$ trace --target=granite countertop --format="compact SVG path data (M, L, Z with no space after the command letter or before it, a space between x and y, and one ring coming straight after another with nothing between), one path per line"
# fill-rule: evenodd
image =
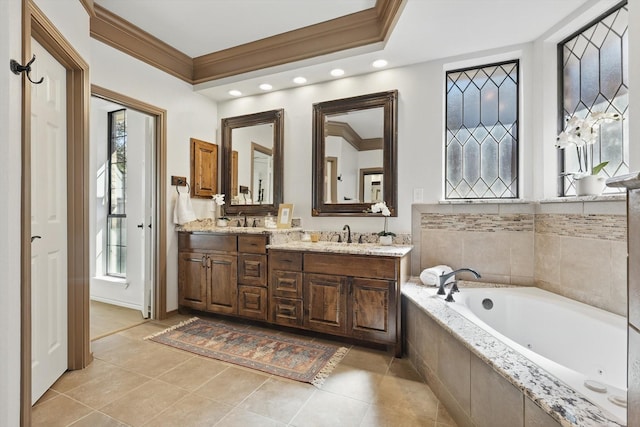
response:
M414 277L402 286L402 294L412 301L446 330L456 336L473 353L496 370L501 375L539 405L544 410L564 426L597 427L605 426L620 427L624 425L616 421L581 395L490 334L479 327L448 306L441 298L435 297L436 287L422 285L419 278ZM498 285L459 281L459 286L464 292L464 287L480 286L485 287Z
M388 246L372 243L344 243L324 241L315 242L305 241L293 241L289 242L276 244L271 244L266 247L272 249L298 251L307 251L331 253L363 255L371 255L384 256L401 257L407 254L413 249L413 245L388 245Z
M302 228L297 227L293 228L276 228L254 227L238 227L234 226L220 227L216 226L213 220L209 219L203 219L194 221L181 225L176 226L175 230L179 232L202 233L213 233L236 234L283 234L295 232L302 232Z

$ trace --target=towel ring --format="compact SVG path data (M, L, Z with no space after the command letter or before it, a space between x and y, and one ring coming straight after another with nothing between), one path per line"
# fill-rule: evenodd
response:
M190 186L188 182L186 181L180 181L178 185L176 185L176 190L179 195L180 193L179 188L180 184L185 184L187 188L187 194L191 193L190 192Z

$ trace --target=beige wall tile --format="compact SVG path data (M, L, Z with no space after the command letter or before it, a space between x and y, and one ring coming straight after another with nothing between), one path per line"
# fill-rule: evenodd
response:
M633 420L633 424L629 424L630 426L637 425L638 420L640 420L640 333L630 325L628 330L629 342L629 359L628 382L628 420Z
M456 268L463 267L470 267L478 270L483 274L502 275L509 276L511 268L510 261L510 239L509 232L475 232L473 233L465 233L463 237L463 257L461 265L456 265Z
M471 417L478 427L515 427L523 425L523 401L524 397L520 390L504 379L485 363L475 356L471 356L471 406Z
M524 402L524 427L558 427L561 425L544 411L539 407L531 400L525 397Z
M447 333L442 333L438 348L438 363L436 373L444 385L456 399L465 413L470 414L470 365L469 361L471 357L470 352L455 338Z
M462 250L463 252L463 238L465 233L461 232L453 232L442 230L423 230L420 241L422 247L421 254L420 271L433 266L443 264L457 268L462 265L463 259Z
M533 281L534 273L534 238L535 236L533 232L508 232L509 243L510 247L510 276L530 277Z
M582 295L580 300L589 304L598 306L608 299L611 261L611 248L610 243L596 240L566 237L561 237L561 278L560 283L563 289L571 290L575 296Z
M534 276L537 282L551 283L560 284L561 268L562 263L561 256L561 249L560 238L555 236L536 233L534 240L535 261L534 268Z

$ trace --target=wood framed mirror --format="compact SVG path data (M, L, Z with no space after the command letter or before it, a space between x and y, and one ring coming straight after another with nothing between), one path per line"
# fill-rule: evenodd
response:
M385 201L391 212L391 216L397 216L397 90L389 91L317 103L313 105L313 178L312 183L313 199L312 216L367 216L372 214L365 212L374 202Z
M225 212L230 215L246 214L253 215L277 214L283 195L283 165L284 109L268 111L221 119L222 139L221 170L221 188L225 196Z

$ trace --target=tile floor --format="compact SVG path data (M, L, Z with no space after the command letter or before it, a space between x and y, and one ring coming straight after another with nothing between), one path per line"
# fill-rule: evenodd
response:
M113 305L91 300L90 303L90 339L93 340L106 336L116 331L123 330L135 325L145 322L140 311L128 308Z
M278 427L285 426L312 427L357 427L406 426L453 427L455 423L427 385L422 382L407 359L396 359L385 353L353 346L321 388L198 356L160 344L142 339L186 318L179 315L164 321L151 321L91 342L94 360L87 369L65 373L33 407L33 426L115 427L130 426L210 426L223 427L242 426Z

